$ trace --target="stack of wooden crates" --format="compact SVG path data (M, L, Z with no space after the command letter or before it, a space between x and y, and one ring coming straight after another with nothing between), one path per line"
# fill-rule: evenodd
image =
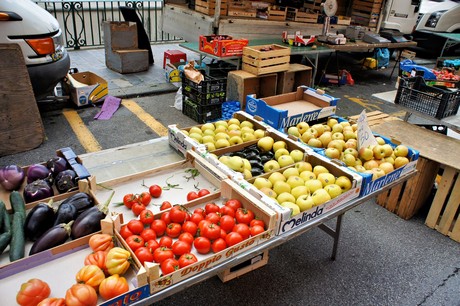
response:
M353 1L351 17L352 19L352 23L370 27L376 27L381 13L382 6L383 0L363 0L359 1Z

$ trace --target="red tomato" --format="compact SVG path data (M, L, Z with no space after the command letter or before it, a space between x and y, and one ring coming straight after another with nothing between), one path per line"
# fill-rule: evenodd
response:
M139 195L138 200L138 202L143 205L146 206L150 204L152 198L149 192L143 192Z
M198 261L198 260L194 254L190 253L186 253L186 254L181 255L178 261L179 263L179 267L182 268L186 266L190 265Z
M212 223L216 223L216 224L218 223L220 219L220 215L219 214L215 212L211 212L206 215L205 220L207 220L211 222Z
M137 203L137 198L134 194L130 193L131 194L126 194L123 198L123 203L127 208L131 209L134 203Z
M235 213L237 209L242 207L242 205L240 201L236 199L232 199L228 200L225 204L225 206L228 206L234 209Z
M222 238L218 238L212 243L211 247L213 252L216 253L217 253L227 248L227 244L225 240Z
M219 212L220 209L218 205L214 203L207 203L205 206L205 210L206 214L208 214L212 212L216 213Z
M201 231L200 232L201 236L205 237L211 240L214 240L219 238L221 234L221 230L219 225L212 223L211 223L208 225L203 227Z
M148 225L149 225L153 222L154 218L154 215L151 210L145 209L140 213L140 220L143 224Z
M169 213L170 213L170 216L171 222L182 224L186 219L187 215L187 211L186 210L183 206L179 205L176 205L172 207Z
M195 199L199 198L198 194L194 191L192 191L188 193L186 198L188 202L191 201L195 200Z
M197 226L200 222L200 221L204 220L204 218L203 214L197 213L193 213L190 217L190 221L196 224Z
M193 236L195 236L197 232L198 226L194 222L190 221L185 221L182 226L182 230L183 232L187 232L191 234Z
M138 248L145 246L144 245L144 239L140 236L135 234L131 236L129 236L126 240L126 241L128 245L134 253Z
M157 237L155 230L151 228L146 228L141 232L140 236L145 240L143 241L155 240Z
M163 261L169 258L174 258L174 254L170 248L162 246L158 247L153 253L154 259L154 261L161 264Z
M211 248L211 243L209 239L205 237L196 237L194 241L194 246L198 253L202 254L206 254L210 252Z
M125 240L130 236L134 234L129 230L129 229L127 225L123 225L120 230L120 234Z
M172 258L169 258L165 260L160 264L160 266L164 276L171 273L175 271L180 269L180 267L179 263L176 259Z
M194 240L194 236L190 233L188 232L184 232L180 234L178 238L180 241L184 241L190 244L191 245L192 245Z
M155 219L152 223L150 227L150 228L154 230L158 238L159 237L163 235L164 235L166 228L166 224L164 220L159 219Z
M145 206L137 202L135 203L134 203L132 207L131 208L131 209L135 216L139 216L141 212L145 209Z
M160 207L160 211L162 211L168 209L172 207L172 204L168 201L163 201Z
M202 208L197 208L192 212L194 213L201 214L204 218L205 214L205 210Z
M255 217L254 213L250 210L242 208L236 209L235 216L237 223L243 223L249 225L250 223Z
M144 225L140 220L134 219L129 221L128 221L127 225L129 230L134 234L139 235L144 229Z
M220 238L221 238L225 239L227 234L227 232L223 229L221 227L221 231Z
M201 189L200 191L199 189L198 196L198 197L202 197L206 195L210 194L210 191L206 189Z
M235 211L229 206L224 206L226 205L222 206L221 206L219 211L220 215L230 215L232 217L236 216L235 215Z
M228 233L225 240L227 245L229 247L239 243L244 240L242 236L239 233L235 232L232 232Z
M198 227L200 231L200 234L201 232L205 226L209 225L212 223L208 220L202 220L198 225Z
M175 256L180 256L186 253L190 253L191 251L192 245L187 242L179 240L178 240L174 242L172 246L172 250Z
M228 215L223 215L220 219L219 223L220 227L228 233L228 232L232 231L235 224L235 220L232 216Z
M155 249L156 249L161 246L159 244L156 240L148 240L145 244L146 247L149 248L150 252L153 253Z
M33 278L22 284L19 291L16 296L16 302L20 305L36 305L45 299L49 297L51 290L47 283L37 278Z
M170 213L171 212L167 211L163 213L160 218L167 224L171 223L170 214Z
M243 240L249 238L250 234L250 230L248 225L243 223L238 223L240 224L236 224L233 229L234 232L237 232L242 236Z
M264 227L263 227L259 225L255 225L251 227L250 228L250 232L251 236L255 236L263 232L264 232Z
M161 196L162 192L162 188L158 185L151 185L149 188L149 194L154 198L159 198Z
M171 223L167 225L166 230L166 235L172 238L177 238L180 234L182 230L182 228L181 224L177 223Z
M165 236L161 238L160 237L159 244L162 247L166 247L171 248L173 243L173 239L171 237Z
M258 225L263 227L264 228L265 228L265 224L264 221L256 218L257 219L253 219L250 223L249 226L251 227L255 225Z
M144 246L137 249L135 252L136 257L137 257L143 266L144 262L153 262L154 260L154 258L153 253L152 253L150 248Z

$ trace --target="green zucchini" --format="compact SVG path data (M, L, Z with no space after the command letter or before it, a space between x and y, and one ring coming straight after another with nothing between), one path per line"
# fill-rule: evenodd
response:
M10 216L6 209L5 204L1 201L0 200L0 204L1 218L2 222L0 225L2 229L2 234L0 234L0 254L3 253L3 252L10 243L11 239L11 223Z
M5 232L1 234L0 235L0 254L4 253L3 252L10 243L12 237L11 232Z
M25 220L21 212L15 212L13 216L12 229L11 227L12 233L11 231L12 236L11 240L10 245L9 257L11 262L23 258L25 253L25 243L24 224Z
M19 192L17 191L12 191L10 195L10 202L14 213L15 212L19 212L22 214L24 221L26 217L26 213L25 202L23 198Z
M3 233L5 231L4 228L3 221L4 223L4 211L6 211L6 207L3 201L0 200L0 233Z

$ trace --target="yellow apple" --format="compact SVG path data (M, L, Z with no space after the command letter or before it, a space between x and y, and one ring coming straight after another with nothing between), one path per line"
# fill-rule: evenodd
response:
M288 128L287 133L289 135L295 136L296 137L300 137L301 135L297 127L296 126L292 126Z
M331 159L339 159L341 154L341 152L336 148L330 147L332 148L327 148L324 153L325 153L325 155Z
M284 203L280 203L280 205L291 210L291 216L294 216L299 214L300 213L300 209L299 206L292 202L282 202Z
M230 168L235 171L239 172L243 172L245 168L243 158L242 158L238 156L232 156L228 159L227 166Z
M306 132L302 134L301 138L302 142L307 143L308 143L310 139L315 138L317 137L308 130Z
M393 171L394 169L394 165L389 162L385 161L381 163L378 167L384 171L385 173L386 174L387 174Z
M228 140L230 144L231 145L235 145L243 143L243 139L239 136L233 136Z
M244 133L243 135L242 133L242 138L244 142L252 141L257 139L255 135L251 133Z
M298 205L301 212L306 211L310 209L314 206L314 202L312 197L308 194L307 194L299 196L296 200L296 204Z
M317 178L320 173L329 173L329 171L325 166L319 165L317 165L313 167L313 172L316 176Z
M319 139L315 138L311 138L308 142L307 144L312 147L320 148L322 147L322 143Z
M245 168L243 171L243 175L245 180L248 180L252 178L252 174L251 170Z
M230 138L230 137L227 133L221 132L218 133L214 135L216 136L214 137L216 141L220 139L222 139L229 140Z
M279 203L287 202L291 202L295 203L296 199L290 192L284 192L280 194L279 193L276 199L278 202Z
M276 199L277 195L271 188L263 187L262 188L258 189L266 195L271 198Z
M278 172L274 172L269 175L268 180L274 185L276 181L286 181L286 178L282 173Z
M332 127L332 132L334 133L339 132L337 133L342 133L344 129L344 127L340 124L338 123L333 126Z
M311 171L305 170L307 171L302 171L299 175L305 182L312 179L316 179L316 175Z
M326 185L334 184L335 182L335 177L333 174L329 173L320 173L319 175L318 173L317 179L322 182L323 187L328 186Z
M338 124L338 120L334 118L328 118L327 123L328 126L332 128L335 124Z
M238 125L239 127L240 123L240 120L236 118L232 118L227 121L229 127L232 123L233 124Z
M372 159L373 157L373 152L370 148L366 147L363 147L358 150L359 154L359 157L364 161L368 161Z
M225 147L229 147L230 145L230 144L229 140L222 138L220 139L219 139L215 141L215 145L216 149L224 148Z
M288 153L293 158L294 162L299 162L303 160L304 156L304 152L298 149L294 149Z
M227 127L222 125L218 125L220 126L216 126L216 129L214 131L215 134L222 133L226 133L227 131Z
M343 193L351 189L352 185L352 183L350 179L348 177L344 176L338 176L335 182L336 186L337 185L341 188L342 192Z
M321 188L319 189L318 189L314 192L311 194L315 206L317 206L326 203L327 201L331 200L331 196L330 195L325 189Z
M308 129L310 127L308 123L304 122L301 122L296 125L296 126L300 134L303 135Z
M212 143L210 142L205 144L207 148L208 151L210 152L216 150L215 144L213 141Z
M202 134L196 133L193 133L189 134L189 137L197 141L197 142L202 143Z
M373 159L366 161L363 163L363 165L366 170L370 170L374 168L378 168L379 165L377 161Z
M195 133L202 134L202 130L198 127L194 126L193 128L192 126L189 130L189 134Z
M329 142L327 147L330 148L335 148L339 150L341 152L343 152L344 148L344 146L342 142L338 139L334 139Z
M270 188L270 190L273 186L271 182L271 181L266 178L260 177L256 177L253 183L253 184L256 188L260 190L263 187Z
M264 130L260 129L256 129L253 134L255 134L253 135L257 138L255 139L259 139L265 136L265 134Z
M276 149L274 156L274 157L277 161L282 155L289 155L289 151L287 149L281 148L277 150Z
M291 187L287 182L283 181L276 181L273 185L272 189L279 195L284 192L288 193L291 191Z
M297 168L293 167L288 167L290 168L285 169L282 174L283 174L283 175L286 179L286 181L289 177L294 176L299 176L299 172Z
M309 162L303 161L298 161L297 163L296 161L295 167L298 171L300 173L304 171L312 171L312 166Z
M280 167L279 163L275 160L270 160L265 163L263 168L265 173L266 173L280 169Z
M321 141L322 145L322 147L327 147L327 146L332 139L332 133L328 131L326 131L321 135L320 135L318 139Z
M247 120L243 120L240 124L241 129L242 128L247 127L253 129L253 123Z
M407 146L403 145L399 145L393 150L396 157L405 157L407 156L409 151Z
M277 150L282 149L286 149L287 151L287 146L286 142L282 140L279 140L274 142L272 148L273 152L277 153L276 152Z
M323 134L325 130L325 127L323 126L325 125L317 123L319 124L315 124L311 127L316 130L318 134L317 135L318 138L321 134Z
M292 189L291 190L291 194L297 199L302 195L308 195L310 194L309 190L306 186L302 185L301 186L297 186Z
M262 151L268 151L272 150L273 144L274 144L274 140L272 137L268 136L264 136L258 140L257 145Z
M398 156L394 161L394 166L396 169L401 167L404 166L409 163L409 159L407 157L403 156Z
M310 193L312 193L319 189L321 189L323 187L322 182L317 179L310 179L312 180L305 181L305 186L309 189Z
M382 137L378 136L376 137L375 138L375 139L379 145L384 145L385 143L385 141Z
M287 180L286 182L291 186L291 190L296 187L300 186L304 186L305 183L303 179L298 176L290 176Z
M332 199L342 194L342 190L340 186L336 184L331 184L324 187L324 188L329 194Z
M215 127L213 123L206 123L201 126L201 130L204 132L206 130L210 130L214 131L215 129Z
M252 170L252 167L248 159L244 158L243 157L244 167L244 168L250 171Z
M294 162L293 158L289 155L282 155L277 160L280 166L281 168L294 164Z
M233 130L239 130L241 129L239 125L235 124L230 124L227 129L230 131Z

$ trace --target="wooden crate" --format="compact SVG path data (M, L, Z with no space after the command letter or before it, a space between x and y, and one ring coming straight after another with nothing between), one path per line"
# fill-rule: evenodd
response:
M247 273L264 266L268 263L269 255L268 251L264 251L264 252L240 264L226 270L218 274L218 276L224 283L234 279Z
M351 17L340 15L339 15L337 20L337 24L340 25L350 25L351 23Z
M287 8L288 7L274 6L269 6L267 12L268 20L282 21L286 20Z
M460 205L460 179L459 170L449 167L445 167L438 188L427 217L425 223L428 227L432 228L458 242L460 242L460 219L459 215Z
M400 184L393 188L380 194L377 198L377 204L396 214L400 217L406 220L410 219L419 211L429 198L435 178L436 178L439 167L439 163L420 157L417 163L417 174L402 184Z
M228 3L228 16L242 17L246 17L255 18L257 14L257 10L256 9L252 7L250 3L246 1L232 1Z
M356 11L360 12L373 13L380 13L380 12L382 5L382 1L380 0L369 1L365 0L360 0L362 1L353 1L352 10L352 12Z
M286 20L287 20L306 23L315 23L315 25L318 21L318 13L314 12L306 11L295 8L288 7L287 9Z
M354 24L358 24L371 27L375 27L377 25L382 7L382 0L368 1L362 0L364 1L354 1L353 4L351 14L351 20Z
M368 123L370 127L381 124L382 123L387 121L400 120L402 120L401 119L379 111L371 111L373 112L366 113ZM359 115L353 115L355 116L350 116L347 118L352 124L357 122Z
M304 3L303 7L307 9L309 9L313 11L321 11L321 4L322 0L306 0Z
M196 0L195 3L195 11L200 12L207 15L211 15L211 16L215 14L216 2L215 0L207 0L209 1L201 0ZM228 6L226 1L221 1L220 15L222 16L226 16L227 14L227 10Z
M275 44L267 45L244 47L242 60L243 62L242 69L256 75L278 72L288 70L289 66L290 58L290 49L291 48Z

